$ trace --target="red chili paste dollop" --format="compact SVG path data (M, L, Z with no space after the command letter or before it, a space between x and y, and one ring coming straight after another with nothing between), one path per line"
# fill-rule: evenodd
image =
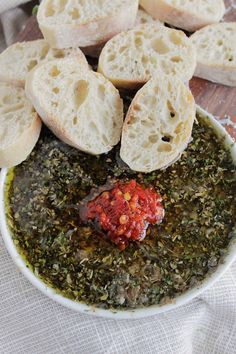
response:
M138 184L134 179L126 183L118 182L112 189L102 193L92 201L88 202L87 207L86 216L87 220L96 221L102 230L106 231L107 235L112 242L119 246L121 250L125 249L129 242L130 241L140 241L144 239L146 235L146 230L149 224L157 224L161 222L164 216L164 209L161 203L162 199L159 193L157 193L153 187L146 188Z

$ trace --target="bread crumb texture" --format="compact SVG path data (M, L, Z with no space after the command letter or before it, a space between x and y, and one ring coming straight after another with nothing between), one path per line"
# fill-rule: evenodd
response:
M146 24L134 29L121 33L114 37L107 43L103 49L99 59L98 71L100 72L110 80L118 87L134 88L141 84L145 83L153 76L157 77L160 71L172 76L179 76L184 82L188 81L192 78L196 65L196 55L194 47L184 32L168 28L161 25Z
M220 8L221 10L223 6L224 8L224 4L223 0L196 0L198 1L190 0L161 0L164 2L169 5L173 6L179 9L183 9L186 10L191 13L197 14L201 13L202 16L206 15L211 16L218 15L219 11Z
M72 146L89 153L94 154L100 154L108 151L119 142L120 138L123 121L123 103L116 88L106 78L99 74L80 66L78 60L74 58L65 58L67 59L56 60L43 64L35 69L27 80L26 87L27 96L31 99L46 125L62 140Z
M197 61L209 65L233 67L236 68L236 22L227 23L226 22L207 26L196 32L191 36L191 40L194 45L196 49L197 55Z
M224 0L196 0L198 1L190 0L140 0L140 4L149 14L158 19L164 22L174 26L178 28L184 29L191 32L195 31L209 24L216 23L220 21L224 15L225 9Z
M131 169L141 172L148 172L165 167L179 158L191 139L191 134L196 112L195 103L192 95L189 89L178 79L171 79L163 75L160 79L152 79L137 93L132 102L126 117L123 129L120 156L126 162Z
M0 146L0 150L5 149L16 141L17 141L18 137L20 136L31 127L32 123L37 117L37 115L31 103L27 99L24 90L21 88L15 87L4 83L0 83Z

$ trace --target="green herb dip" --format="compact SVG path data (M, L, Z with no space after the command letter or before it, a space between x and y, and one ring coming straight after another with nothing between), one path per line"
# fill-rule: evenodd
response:
M36 275L66 297L103 308L126 309L170 302L173 298L199 283L209 274L214 271L226 252L230 241L234 236L233 230L236 212L235 199L236 182L235 171L230 155L218 140L212 130L200 120L194 125L193 140L178 162L163 171L158 171L148 174L135 173L127 168L119 158L119 147L108 154L98 157L85 154L62 143L45 128L37 145L29 159L13 170L13 178L10 173L6 200L8 204L8 219L13 235L14 241L19 251ZM162 225L149 227L147 236L143 242L130 244L123 252L116 246L108 241L91 226L83 224L79 217L77 204L90 193L91 188L101 186L106 183L108 176L124 180L134 178L139 183L156 187L164 198L165 216Z

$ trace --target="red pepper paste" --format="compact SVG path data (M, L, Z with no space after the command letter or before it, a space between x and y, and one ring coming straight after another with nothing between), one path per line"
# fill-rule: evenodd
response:
M161 203L162 199L159 193L152 187L146 188L138 184L134 179L126 183L119 182L110 190L102 193L92 201L88 202L87 207L86 216L87 220L96 221L102 230L106 231L107 235L112 242L119 246L121 250L125 249L129 242L130 241L142 241L146 235L146 230L149 224L159 224L162 220L164 216L164 209Z

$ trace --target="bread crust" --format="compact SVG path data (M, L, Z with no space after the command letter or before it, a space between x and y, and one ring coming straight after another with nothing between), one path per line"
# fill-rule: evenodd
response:
M29 70L31 70L27 68L33 63L37 64L41 62L46 61L53 60L55 56L59 55L58 50L54 50L50 48L47 42L43 39L36 40L24 42L17 42L10 46L4 51L0 55L0 82L8 83L14 86L20 87L24 88L25 82L25 78ZM81 64L88 66L87 60L82 51L78 48L70 49L61 49L59 54L63 57L74 56L81 60Z
M232 87L236 87L236 67L233 68L225 67L221 65L215 66L217 65L209 65L199 62L198 61L197 66L197 67L195 71L194 76L216 83Z
M197 14L198 13L191 12L186 9L182 8L169 4L164 0L140 0L140 5L149 13L155 18L179 28L192 32L197 30L209 24L215 23L219 22L222 18L225 12L225 8L223 0L217 0L218 2L217 6L219 7L218 14L215 16L205 16L201 13Z
M165 25L162 23L158 20L153 19L150 15L146 13L143 9L139 8L135 23L134 27L142 25L145 23L153 23L151 24ZM106 42L104 42L97 45L86 47L81 47L81 49L86 56L88 56L87 55L92 57L99 58L99 57L104 46L105 46ZM132 89L132 83L130 88Z
M233 87L236 87L236 59L234 54L236 49L236 22L229 22L225 23L221 23L207 26L196 32L189 38L196 47L197 57L197 64L194 76L202 78L217 83Z
M135 22L138 8L138 0L132 0L127 8L121 6L119 11L110 16L90 21L84 24L60 24L60 26L46 23L45 18L43 14L47 1L41 3L37 16L40 29L48 42L52 48L84 47L99 45L107 41L119 32L133 27Z
M9 168L17 165L23 162L29 156L32 151L39 138L42 124L41 120L35 112L35 118L29 128L20 135L17 140L13 142L5 148L3 149L0 148L0 168Z

